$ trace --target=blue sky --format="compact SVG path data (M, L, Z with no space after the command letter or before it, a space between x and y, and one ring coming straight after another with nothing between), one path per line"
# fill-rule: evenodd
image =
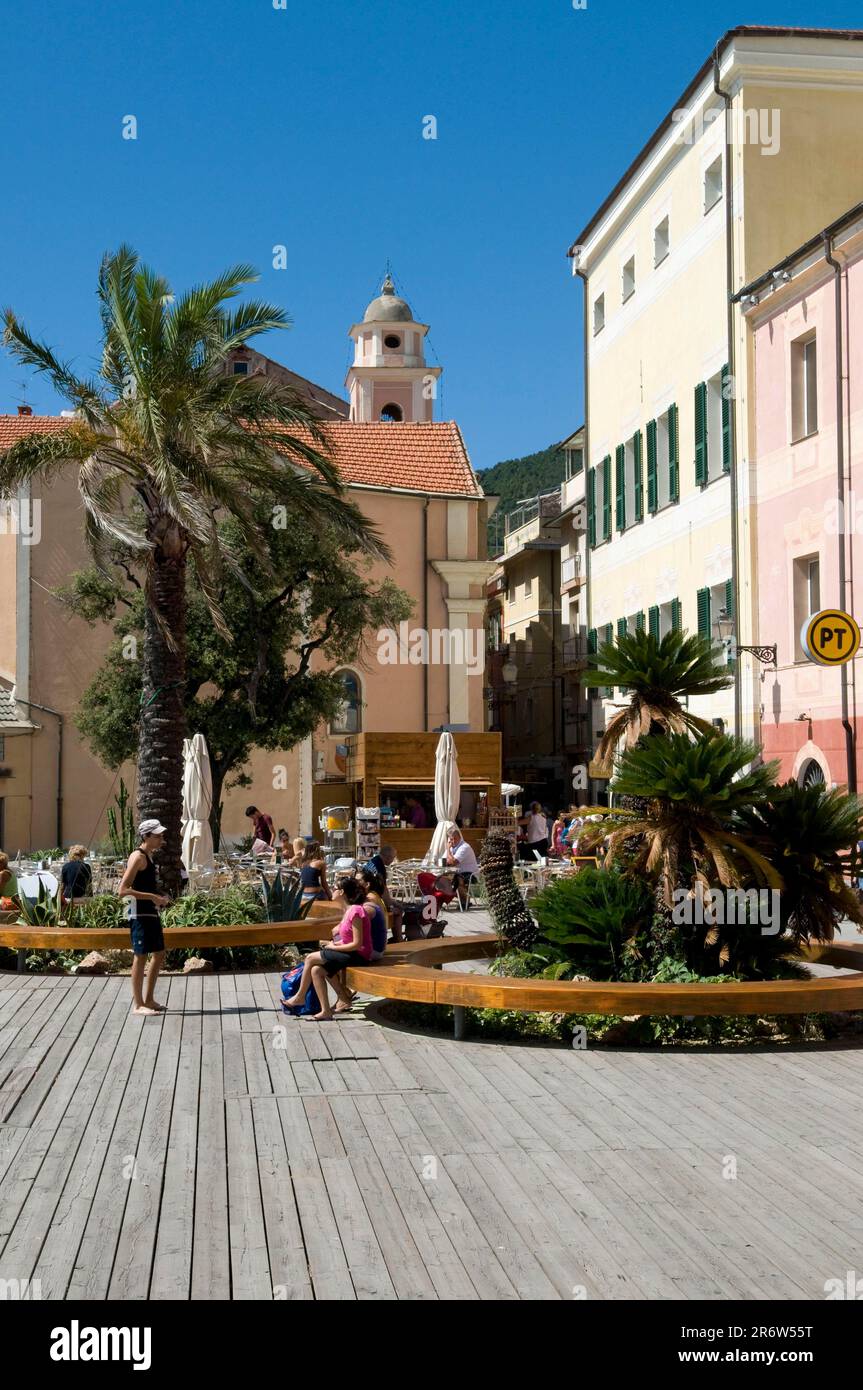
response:
M388 259L443 368L442 415L459 420L476 468L541 448L581 422L581 296L564 255L569 244L726 29L740 22L849 28L861 22L859 4L766 3L748 14L727 3L671 4L589 0L585 11L564 0L289 0L284 11L268 0L56 0L36 6L5 7L0 115L5 181L0 236L0 299L84 371L91 369L99 337L93 289L102 251L126 239L179 289L241 259L261 267L261 293L288 307L296 327L257 345L328 388L340 390L349 358L346 331L376 292ZM0 413L15 411L23 372L0 355ZM38 412L60 408L46 382L29 384L28 400ZM121 138L123 116L137 117L138 140ZM287 245L287 269L272 269L273 245ZM438 119L438 139L421 138L425 115Z

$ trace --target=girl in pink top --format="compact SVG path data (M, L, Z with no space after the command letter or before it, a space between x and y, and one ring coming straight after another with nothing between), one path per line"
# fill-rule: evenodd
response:
M340 924L334 929L332 944L322 943L320 950L309 954L305 959L302 976L295 994L284 1002L287 1008L299 1006L304 998L311 982L315 985L315 990L322 1007L320 1013L300 1016L305 1021L328 1021L334 1016L329 1004L328 982L332 983L340 1002L335 1012L342 1013L350 1010L353 997L337 976L349 966L368 965L372 954L371 923L374 913L374 904L364 902L365 888L356 878L347 878L337 881L333 891L333 900L345 906L346 910Z

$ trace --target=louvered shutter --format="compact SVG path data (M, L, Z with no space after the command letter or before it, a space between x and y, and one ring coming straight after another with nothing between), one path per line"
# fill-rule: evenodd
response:
M658 640L660 639L660 610L659 606L653 606L649 608L648 616L649 634Z
M611 456L607 455L603 461L603 517L602 540L609 540L611 535Z
M643 447L641 431L637 431L633 438L634 468L634 497L635 523L643 520Z
M694 398L695 420L695 480L697 485L705 485L708 480L707 401L707 383L699 383L695 388Z
M657 459L657 425L656 420L650 420L646 426L647 446L647 509L650 514L655 514L658 508Z
M587 476L587 503L588 517L587 521L588 537L588 543L591 548L596 547L596 468L589 468Z
M723 367L721 376L722 398L722 464L724 473L729 473L731 468L731 403L729 393L730 376L728 363Z
M709 588L698 589L697 598L698 631L700 635L709 639L711 635L711 601Z
M669 497L671 502L677 502L679 498L679 433L678 408L676 404L672 404L669 408L668 417L669 445Z
M682 609L680 599L674 598L671 603L672 631L682 631Z
M635 622L636 632L643 632L645 628L645 615L643 611L636 614Z
M626 528L625 465L625 445L620 445L616 447L615 462L616 512L616 528L620 533Z

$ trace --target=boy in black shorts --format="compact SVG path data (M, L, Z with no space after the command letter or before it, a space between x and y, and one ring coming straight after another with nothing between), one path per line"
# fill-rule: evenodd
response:
M119 897L127 899L133 956L131 976L134 1014L157 1016L165 1008L154 1000L154 988L164 960L165 949L159 909L168 905L171 899L159 892L153 856L163 843L166 828L156 819L146 819L139 825L140 845L130 856L118 890ZM151 957L144 990L147 954Z

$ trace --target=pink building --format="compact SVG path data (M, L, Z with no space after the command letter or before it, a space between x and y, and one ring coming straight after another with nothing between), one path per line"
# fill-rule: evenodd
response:
M853 790L862 785L858 718L863 717L863 688L857 696L857 677L863 675L863 656L840 668L823 667L806 658L800 634L810 613L835 606L863 618L863 225L862 203L736 295L750 324L749 346L754 374L754 399L738 406L750 411L755 449L748 468L740 469L747 529L742 542L752 548L758 642L777 645L777 670L763 667L760 736L766 758L780 758L782 777L847 785Z

